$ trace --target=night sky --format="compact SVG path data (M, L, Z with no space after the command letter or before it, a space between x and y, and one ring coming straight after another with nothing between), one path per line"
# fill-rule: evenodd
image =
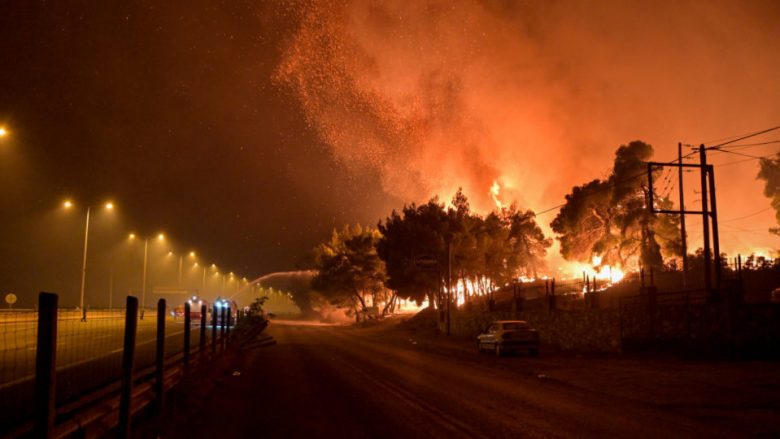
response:
M188 8L171 2L134 2L133 6L109 2L17 2L0 4L0 120L12 133L4 146L2 172L3 269L31 259L17 257L22 252L29 253L30 237L42 231L31 222L57 208L64 198L99 204L107 197L115 201L124 236L131 231L149 234L165 231L184 251L194 247L204 259L246 276L293 268L302 254L344 222L376 222L387 206L387 197L376 200L377 182L369 176L357 178L344 172L311 134L292 100L268 81L280 55L281 42L296 22L279 7L264 7L239 1L187 3ZM75 221L67 231L78 238L49 241L51 250L78 263L82 230Z
M168 248L178 253L196 249L201 260L248 277L297 268L306 252L344 223L375 224L393 209L437 195L446 200L461 185L479 212L494 208L490 187L500 187L499 201L541 211L561 203L570 187L603 175L619 145L639 138L656 146L658 161L673 159L678 141L696 143L774 126L780 119L780 37L777 2L513 2L207 1L76 2L10 1L0 3L0 122L11 134L0 141L0 275L0 295L12 291L30 297L43 288L63 293L70 302L78 287L83 235L83 206L112 199L118 207L111 218L96 211L90 237L88 290L103 288L111 264L124 264L127 278L137 279L137 253L114 258L130 231L147 236L163 231L170 237ZM725 155L713 157L720 185L722 218L743 216L769 207L756 181L757 161L737 162ZM777 247L766 229L775 223L768 209L723 232L727 251ZM78 208L68 216L59 209L64 198L74 199ZM760 156L775 152L776 144L749 153ZM545 230L555 212L539 220Z

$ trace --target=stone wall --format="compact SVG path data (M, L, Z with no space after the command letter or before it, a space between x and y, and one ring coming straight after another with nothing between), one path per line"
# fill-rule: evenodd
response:
M566 350L601 352L619 352L621 344L619 314L617 309L592 309L572 312L568 311L556 311L550 312L544 309L519 311L516 315L517 319L527 321L539 331L540 338L543 344ZM458 336L475 337L489 325L493 320L513 319L513 313L509 311L488 312L476 310L458 310L453 313L451 320L451 333Z
M475 337L494 320L518 319L527 321L538 330L542 343L564 350L598 352L619 352L623 349L643 345L643 341L654 340L653 349L668 345L694 349L698 347L723 349L762 355L773 352L780 356L780 304L742 304L731 308L720 305L703 303L687 305L668 305L655 307L639 306L629 306L620 308L567 310L549 310L545 307L527 307L515 313L506 310L489 312L479 309L454 309L451 321L451 333L457 336Z

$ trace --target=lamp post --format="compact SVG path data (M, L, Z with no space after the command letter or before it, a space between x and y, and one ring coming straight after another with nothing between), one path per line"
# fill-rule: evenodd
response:
M149 236L144 239L144 247L143 268L142 270L141 303L140 307L143 311L145 303L145 297L147 281L148 257L148 252ZM163 233L159 233L156 238L159 241L165 241L165 236ZM136 235L132 233L129 236L130 241L136 239ZM143 319L143 312L141 312L141 319Z
M87 263L89 227L90 219L91 206L87 206L85 225L83 252L81 276L80 295L79 306L83 313L84 307L85 286ZM63 206L65 209L69 209L73 207L73 203L69 200L63 201ZM112 202L108 202L103 206L107 210L111 210L115 207ZM82 321L86 321L84 318Z
M183 277L183 255L179 255L179 261L178 282L178 286L181 288L183 285L182 281ZM195 256L196 256L194 251L190 251L187 255L191 258L195 258Z

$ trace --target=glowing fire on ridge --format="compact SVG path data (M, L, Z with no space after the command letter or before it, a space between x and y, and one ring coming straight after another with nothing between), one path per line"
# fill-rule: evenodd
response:
M625 273L620 266L602 265L602 257L598 255L594 255L591 264L587 264L574 262L567 264L563 271L572 276L572 278L586 277L592 280L594 279L599 282L598 286L598 290L606 289L614 284L618 283L625 277ZM586 291L586 287L583 287L583 291Z
M499 210L503 209L506 205L499 199L499 195L501 187L498 182L494 180L492 185L489 191L491 197L494 202Z

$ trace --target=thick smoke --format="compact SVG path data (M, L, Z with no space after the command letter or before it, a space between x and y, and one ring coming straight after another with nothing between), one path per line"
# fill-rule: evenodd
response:
M386 192L407 201L422 201L436 194L446 200L461 186L479 211L495 208L490 189L497 182L502 203L515 202L538 211L559 204L572 186L604 175L619 145L639 138L654 145L660 160L674 159L677 141L694 142L764 127L780 120L780 56L779 10L775 3L715 2L530 2L409 0L388 2L356 1L319 1L299 6L300 26L289 41L275 79L298 97L311 128L317 131L337 159L353 172L374 172L380 176ZM760 207L761 188L755 183L755 163L751 169L729 168L728 178L751 185L751 196L742 195L734 211ZM724 198L737 190L722 188Z

